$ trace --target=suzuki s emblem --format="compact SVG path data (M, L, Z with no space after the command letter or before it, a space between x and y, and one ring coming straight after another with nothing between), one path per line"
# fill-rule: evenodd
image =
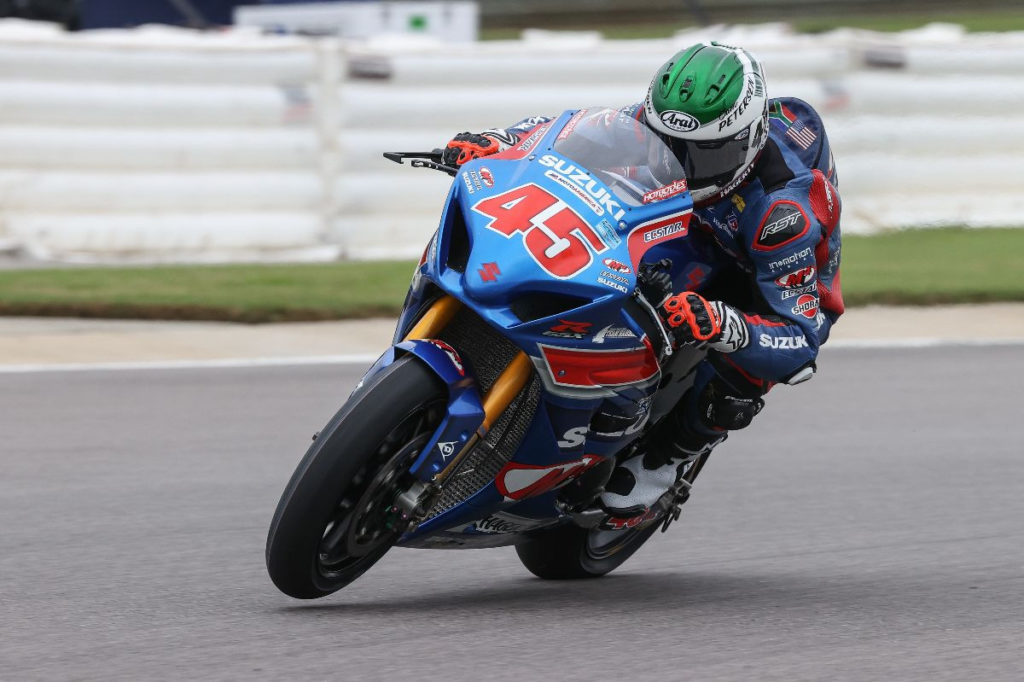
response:
M485 263L482 268L478 270L481 280L485 282L496 282L501 272L496 262L492 262L490 263Z

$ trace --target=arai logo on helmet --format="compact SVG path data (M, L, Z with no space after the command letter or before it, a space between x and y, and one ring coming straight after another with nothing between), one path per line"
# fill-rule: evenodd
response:
M661 113L660 118L661 122L667 127L672 130L682 132L690 132L695 130L700 127L700 122L694 117L686 113L672 110Z

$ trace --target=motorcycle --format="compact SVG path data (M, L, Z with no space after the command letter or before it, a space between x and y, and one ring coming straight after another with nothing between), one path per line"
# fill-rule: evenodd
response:
M341 408L314 439L283 492L269 530L265 558L272 582L285 594L304 599L329 595L355 580L394 546L417 548L481 548L514 545L521 561L533 574L546 579L590 578L606 574L622 564L657 531L674 521L708 455L698 458L645 516L628 518L611 517L596 502L620 457L642 453L645 433L671 410L691 385L704 351L689 347L674 349L658 314L637 286L642 265L670 254L676 266L686 265L688 228L693 206L681 165L658 136L641 123L611 108L567 110L504 152L453 167L443 165L439 149L428 153L386 153L385 158L454 175L439 226L416 267L391 346L368 371Z

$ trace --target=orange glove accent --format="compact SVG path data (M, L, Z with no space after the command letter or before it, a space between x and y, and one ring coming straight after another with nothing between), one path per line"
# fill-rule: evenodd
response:
M500 152L499 142L486 135L465 132L457 135L447 144L442 157L443 162L447 165L460 166L474 159Z
M683 292L667 299L663 306L666 316L666 321L676 334L679 343L715 341L721 335L722 329L719 317L708 301L698 294L691 292Z

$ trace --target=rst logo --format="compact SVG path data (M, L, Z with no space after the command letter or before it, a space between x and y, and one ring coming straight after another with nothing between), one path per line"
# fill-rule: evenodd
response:
M794 226L800 221L800 214L794 212L783 217L769 224L765 225L762 232L762 237L768 237Z
M516 233L523 233L523 245L540 267L553 276L560 279L571 278L586 269L593 261L593 254L599 254L607 250L608 246L589 224L564 202L540 186L531 183L480 201L472 207L474 211L492 219L485 226L511 239Z
M800 205L794 201L780 200L772 204L770 211L761 224L758 235L751 247L756 251L771 251L792 243L805 235L809 229L810 223Z

